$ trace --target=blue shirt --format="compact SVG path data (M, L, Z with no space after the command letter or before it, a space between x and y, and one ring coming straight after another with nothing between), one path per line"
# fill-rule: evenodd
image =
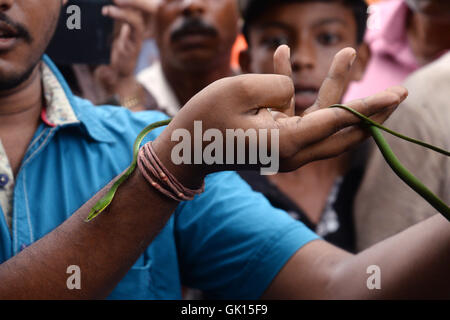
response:
M260 297L287 260L300 248L317 237L314 233L282 211L273 208L261 194L254 192L235 172L225 172L207 176L205 192L192 201L180 203L165 227L140 257L111 294L110 299L181 299L181 284L202 290L212 298L253 299ZM61 75L48 58L44 57L44 61L63 89L77 120L51 127L48 123L41 123L26 153L15 182L11 234L7 225L4 215L0 213L0 263L4 262L57 227L68 218L99 190L128 166L132 159L131 149L136 136L146 125L165 118L164 114L148 111L134 114L123 108L107 106L95 107L89 102L72 95ZM149 139L154 139L161 129L150 134ZM81 269L81 284L83 279Z

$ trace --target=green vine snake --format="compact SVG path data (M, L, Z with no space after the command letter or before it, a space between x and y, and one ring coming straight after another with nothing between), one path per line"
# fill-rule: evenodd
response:
M349 111L359 118L367 128L383 155L386 161L399 178L401 179L428 202L450 222L450 208L430 190L417 178L402 165L391 149L389 145L382 135L381 130L412 143L417 144L450 157L450 152L418 140L407 137L385 127L347 106L340 104L336 104L329 107L340 108ZM133 146L133 159L130 166L116 181L109 190L92 208L86 220L88 222L95 218L109 206L113 199L117 190L122 183L128 179L135 169L137 165L137 159L140 146L146 135L155 129L169 124L171 120L168 120L156 122L144 128L139 134Z

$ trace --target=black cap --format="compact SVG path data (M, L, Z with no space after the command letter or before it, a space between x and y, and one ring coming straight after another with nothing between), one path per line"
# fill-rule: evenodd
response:
M252 20L264 11L268 6L272 4L276 4L279 0L238 0L238 4L241 15L244 21L243 29L243 33L246 38L248 35L248 25L250 22Z
M270 6L274 4L274 5L280 2L280 0L238 0L239 9L244 22L248 22L258 16L263 12ZM287 2L290 0L285 0L281 2ZM295 2L295 0L291 0L289 1Z
M239 9L241 13L241 15L244 20L248 19L251 15L251 13L257 9L259 4L259 6L263 6L262 5L266 6L271 3L275 3L277 1L275 0L238 0Z

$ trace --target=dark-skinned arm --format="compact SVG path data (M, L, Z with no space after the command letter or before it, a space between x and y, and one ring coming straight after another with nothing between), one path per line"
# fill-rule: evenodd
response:
M148 185L137 170L129 180L120 187L110 207L91 223L84 222L92 206L107 191L107 187L84 205L65 222L42 239L31 245L14 257L0 265L0 299L53 299L76 298L91 299L104 298L109 294L163 227L178 204L170 200ZM290 116L291 103L294 92L291 77L280 75L246 75L217 81L192 98L156 140L154 145L155 151L165 165L186 187L196 188L206 174L217 171L239 169L235 166L224 167L208 166L174 165L171 161L171 151L174 144L171 140L171 134L175 129L184 128L192 133L194 120L201 120L204 129L213 128L220 130L225 136L225 131L230 128L276 129L280 130L280 169L292 170L311 161L337 155L355 145L366 137L364 130L358 126L361 120L344 110L326 109L311 112L302 118ZM403 88L395 88L349 105L355 109L381 123L385 120L407 94ZM325 82L320 94L321 100L331 104L339 102L327 97L339 96L340 87L335 83L344 81L350 59L354 51L344 50L337 56L330 72L331 81ZM66 285L67 275L66 270L69 265L79 265L83 279L81 290L68 290ZM275 63L289 64L288 49L283 45L275 55ZM273 117L268 108L287 113L283 116ZM221 110L220 116L210 110ZM282 66L277 70L287 69Z
M43 238L26 248L13 258L0 265L0 299L97 299L104 298L109 294L163 227L176 207L177 203L164 196L151 187L137 170L117 193L110 207L94 221L88 223L84 221L95 202L107 191L106 187L89 201L60 226ZM69 290L65 284L69 275L65 272L70 265L76 265L80 267L82 279L82 290ZM148 209L151 202L152 211Z
M383 241L357 255L353 255L337 248L321 240L311 242L295 254L283 268L265 293L263 298L270 299L433 299L450 299L450 277L448 272L450 267L450 225L446 219L440 215L436 215L412 227L397 235ZM373 265L378 266L380 270L380 282L381 288L369 290L367 286L367 280L372 275L367 273L367 268Z

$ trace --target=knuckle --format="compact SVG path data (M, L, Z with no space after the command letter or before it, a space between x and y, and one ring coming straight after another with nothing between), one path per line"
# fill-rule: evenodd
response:
M286 104L290 104L292 98L295 92L295 89L292 81L290 77L284 76L279 76L279 91L283 100L282 103L288 105Z
M235 94L239 97L243 99L252 99L254 95L254 85L255 81L251 79L251 77L243 75L242 76L238 76L234 78L234 80L232 84L232 89Z
M345 79L345 74L342 72L337 71L339 70L334 69L329 72L326 77L326 80L336 82L344 81Z
M337 108L331 108L331 109L333 113L333 132L335 133L341 130L345 125L346 124L343 119L343 115L342 110L341 110Z
M361 101L360 99L360 104L361 104L365 113L371 112L371 107L367 100L368 99L362 99Z
M357 111L362 113L363 114L367 115L368 112L370 112L370 105L367 101L367 98L363 98L365 99L361 99L353 100L350 104L349 102L348 106Z

